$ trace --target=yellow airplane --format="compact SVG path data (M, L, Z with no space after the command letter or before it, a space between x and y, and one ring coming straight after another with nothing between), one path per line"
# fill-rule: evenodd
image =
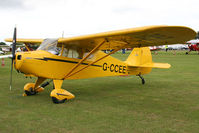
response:
M54 103L62 103L66 100L73 99L75 96L62 88L63 80L91 78L108 76L129 75L135 75L141 77L143 85L145 81L142 75L150 73L153 68L169 68L170 64L158 63L153 63L151 53L148 47L149 46L168 45L170 44L183 43L194 38L196 36L196 32L187 27L179 26L146 26L143 27L121 30L88 35L74 37L53 39L18 39L16 36L16 27L15 29L13 39L4 39L8 42L13 42L11 76L12 74L13 65L18 72L25 74L25 76L38 77L35 83L27 83L24 87L24 96L34 95L44 90L44 87L50 83L48 82L42 83L47 79L51 79L55 85L50 95ZM133 50L129 56L124 62L110 56L112 54L124 48L133 48ZM15 52L16 48L16 42L24 43L28 51L26 52ZM36 51L30 51L29 44L40 45ZM106 54L100 50L112 49L112 52ZM12 83L12 77L11 81L10 88Z

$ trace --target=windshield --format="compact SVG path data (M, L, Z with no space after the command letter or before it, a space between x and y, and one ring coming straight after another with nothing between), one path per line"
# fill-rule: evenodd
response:
M64 48L62 48L62 49L58 47L57 48L58 40L59 39L51 39L47 38L49 39L44 39L44 40L41 44L37 49L38 50L42 50L52 53L52 54L61 56L71 58L81 59L87 55L89 53L86 53L81 49ZM90 59L93 58L93 54L91 55L86 59Z
M57 48L58 39L44 39L44 40L41 44L37 49L38 50L44 50L56 55L58 55L60 51L58 47Z

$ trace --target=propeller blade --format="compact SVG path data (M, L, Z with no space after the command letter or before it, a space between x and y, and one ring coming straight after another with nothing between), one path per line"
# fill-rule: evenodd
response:
M13 59L15 58L14 55L15 57L16 45L17 33L16 34L17 30L15 26L14 31L13 38L12 51Z
M12 89L12 77L13 65L13 58L12 60L11 66L10 79L10 92Z
M17 34L17 30L15 26L14 31L13 38L12 51L12 59L11 66L10 79L10 92L12 89L12 74L14 62L15 57L16 45Z

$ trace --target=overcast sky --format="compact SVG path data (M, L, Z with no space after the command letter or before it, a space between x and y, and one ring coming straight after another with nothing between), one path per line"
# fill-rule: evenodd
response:
M0 0L0 41L4 41L4 38L9 38L13 36L13 30L15 25L17 25L18 34L18 38L57 38L62 36L62 32L64 31L64 37L81 35L121 29L130 28L149 25L178 25L187 26L192 28L197 31L199 31L199 0L163 0L165 1L157 0Z

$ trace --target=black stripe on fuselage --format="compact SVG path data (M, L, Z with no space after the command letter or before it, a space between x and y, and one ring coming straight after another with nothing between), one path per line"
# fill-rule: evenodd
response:
M79 62L67 60L58 59L52 58L43 57L45 58L34 58L34 59L46 61L50 61L48 60L53 61L64 62L77 64ZM100 65L92 65L90 66L103 67ZM83 65L88 65L88 63L80 63Z

